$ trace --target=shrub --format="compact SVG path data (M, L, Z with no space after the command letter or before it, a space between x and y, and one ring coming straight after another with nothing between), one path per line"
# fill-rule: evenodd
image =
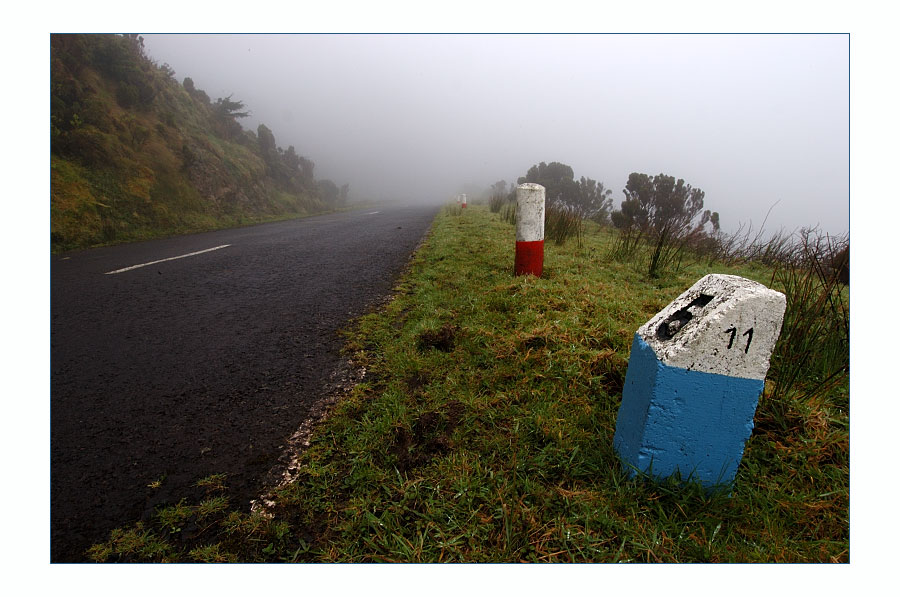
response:
M574 237L578 246L582 245L584 230L584 218L583 213L579 208L556 201L547 205L545 219L545 238L549 237L558 245L562 245L570 238Z
M114 161L115 149L115 141L94 126L84 125L62 134L59 138L58 148L61 155L72 156L86 166L91 167L107 167Z
M137 88L133 85L129 83L121 83L118 87L116 94L116 102L122 107L127 109L135 106L139 100L139 94Z
M705 234L704 227L711 222L714 232L719 230L719 213L703 211L705 193L700 188L694 188L683 180L662 174L653 177L635 172L630 174L624 191L626 198L619 209L611 214L612 223L623 232L624 239L616 253L631 258L644 238L650 249L646 272L650 278L658 278L664 270L671 269L676 271L680 268L686 247L691 240Z

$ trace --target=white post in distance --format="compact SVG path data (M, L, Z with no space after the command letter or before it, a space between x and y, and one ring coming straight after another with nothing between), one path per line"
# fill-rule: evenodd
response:
M541 277L543 268L544 245L545 195L545 187L535 183L525 183L517 186L516 191L517 204L516 215L516 244L514 272L516 276L530 274Z
M462 194L462 208L466 208L467 206L467 198L466 194Z

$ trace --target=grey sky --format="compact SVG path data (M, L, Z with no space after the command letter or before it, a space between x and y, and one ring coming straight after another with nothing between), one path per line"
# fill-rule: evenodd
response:
M629 172L674 175L706 191L706 207L719 212L726 231L749 221L758 227L773 204L766 231L820 224L827 233L849 231L849 39L847 35L144 35L149 56L174 68L179 81L188 76L214 99L232 94L253 112L242 124L253 131L261 121L272 129L280 147L292 146L315 162L317 177L350 184L354 198L405 198L443 202L468 184L487 186L502 178L512 183L538 161L561 161L573 167L576 176L594 177L611 189L617 207Z

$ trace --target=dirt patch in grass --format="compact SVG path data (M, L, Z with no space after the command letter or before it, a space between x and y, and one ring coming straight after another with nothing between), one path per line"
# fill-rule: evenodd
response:
M454 447L451 437L465 411L465 406L457 401L452 401L439 411L429 411L419 416L413 423L411 429L401 425L395 431L389 453L395 460L395 467L402 473L429 463L432 459L449 453Z
M534 336L530 336L526 338L522 341L522 351L526 352L529 350L536 350L544 348L548 345L548 340L543 336L536 335Z
M411 394L418 394L429 382L428 376L421 372L417 372L405 379L405 382Z
M432 348L442 352L448 352L452 351L455 345L456 337L459 332L459 328L452 324L445 324L437 330L427 330L418 335L417 345L420 351L424 351Z

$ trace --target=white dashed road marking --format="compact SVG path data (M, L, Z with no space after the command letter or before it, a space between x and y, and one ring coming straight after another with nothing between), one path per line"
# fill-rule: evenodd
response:
M225 248L232 245L229 244L219 246L182 255L131 266L124 268L104 273L107 275L116 274L159 263L167 261L175 260L193 256Z

